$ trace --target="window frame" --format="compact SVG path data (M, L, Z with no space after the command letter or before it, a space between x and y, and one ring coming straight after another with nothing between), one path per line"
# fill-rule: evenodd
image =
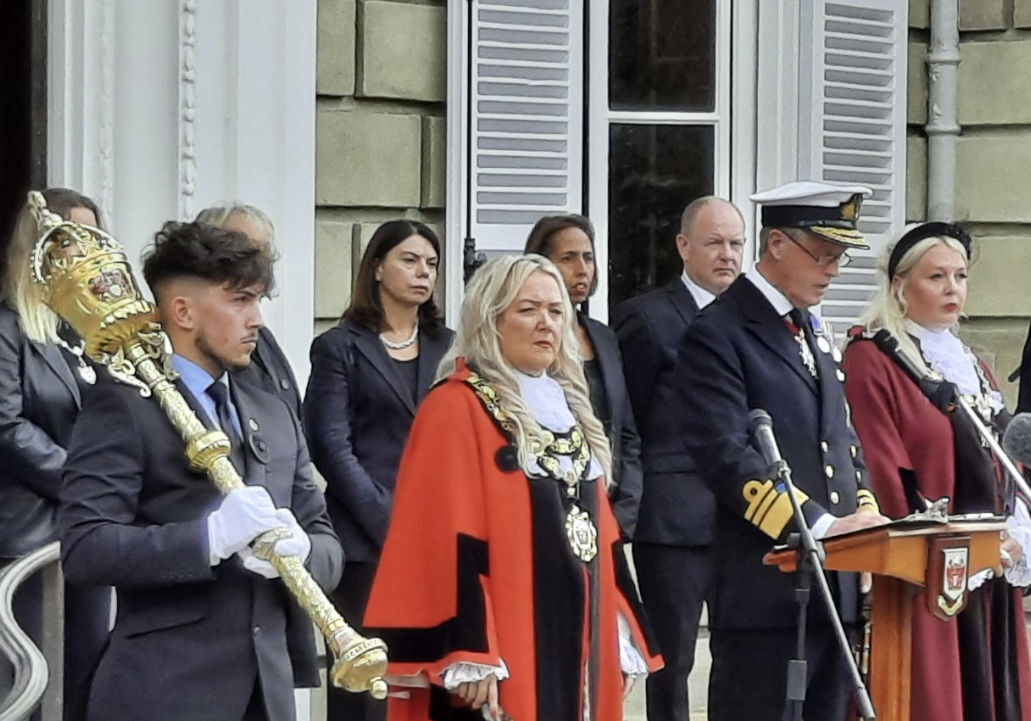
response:
M607 1L591 3L586 34L588 79L587 126L585 146L587 175L583 181L586 192L585 212L593 221L596 233L596 266L599 270L598 287L589 308L590 316L604 322L608 320L609 266L609 130L612 123L652 125L712 126L714 130L714 194L731 199L745 213L747 237L751 237L755 218L743 209L748 207L748 195L754 192L756 27L756 5L754 0L716 1L716 96L713 110L704 112L644 111L610 110L608 97L609 5ZM669 213L678 214L683 208L671 208Z

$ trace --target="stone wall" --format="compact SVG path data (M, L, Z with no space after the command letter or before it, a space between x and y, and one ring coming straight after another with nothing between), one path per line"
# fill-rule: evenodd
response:
M318 0L316 163L316 246L315 301L316 329L321 330L340 315L350 301L352 281L365 245L379 223L400 217L422 220L442 233L445 178L446 25L445 0Z
M1031 312L1031 298L1026 277L1031 265L1031 72L1031 0L961 0L958 117L962 130L957 149L956 207L958 219L968 225L978 242L971 277L963 335L994 368L1011 408L1016 398L1016 385L1007 382L1005 377L1018 366ZM910 0L908 190L907 217L915 221L924 220L926 191L926 141L922 127L926 120L928 20L928 0Z

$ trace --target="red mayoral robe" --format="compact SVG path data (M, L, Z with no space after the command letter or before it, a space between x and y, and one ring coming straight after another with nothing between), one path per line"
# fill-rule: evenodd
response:
M977 438L973 428L959 418L952 419L933 406L901 368L870 340L856 339L847 346L842 365L846 375L846 393L881 512L895 519L909 514L912 502L907 500L905 485L913 485L925 499L951 498L950 513L1002 511L994 463ZM995 579L970 593L966 610L947 622L930 615L923 592L913 599L912 636L911 721L1031 721L1031 670L1020 592L1001 579Z
M442 686L442 673L458 661L507 667L511 677L499 683L500 705L516 721L578 721L584 718L584 696L590 720L620 721L623 708L617 613L627 618L633 639L652 670L661 667L637 620L637 599L603 481L581 481L579 507L588 512L598 530L597 556L585 563L572 552L565 526L567 507L564 486L552 478L529 478L521 468L488 395L473 387L478 378L462 367L428 395L419 408L400 468L391 523L363 622L388 643L391 676L418 676L430 682L429 688L409 688L410 697L389 699L389 721L483 719L479 711L463 707Z

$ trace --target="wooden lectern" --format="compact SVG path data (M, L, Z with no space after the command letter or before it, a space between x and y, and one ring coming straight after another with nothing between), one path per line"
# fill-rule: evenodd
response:
M913 597L922 590L929 603L944 615L952 615L962 608L966 593L955 599L949 599L948 584L965 587L967 577L985 569L997 569L1000 563L1000 532L1006 528L1004 520L995 518L988 520L959 520L944 522L903 520L882 526L824 539L826 570L874 573L870 678L872 699L879 721L908 721L910 717L911 622ZM793 548L769 552L763 562L774 565L784 572L794 572L797 567L797 553ZM965 563L962 574L958 564L964 555ZM809 603L823 603L822 599L815 598Z

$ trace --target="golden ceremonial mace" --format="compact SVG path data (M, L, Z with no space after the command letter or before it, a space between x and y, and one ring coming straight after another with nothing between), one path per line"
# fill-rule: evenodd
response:
M67 221L47 209L44 197L33 190L28 199L39 233L31 258L33 279L43 287L44 301L85 340L85 355L106 367L114 379L137 388L143 397L153 396L186 442L186 457L191 467L205 472L223 495L245 485L229 458L230 443L225 433L206 429L173 383L177 376L171 367L171 343L158 322L154 306L141 296L123 249L112 236L94 227ZM353 692L368 691L373 698L385 699L388 687L383 678L387 665L386 646L382 640L364 638L345 622L297 556L278 556L273 547L283 537L280 529L261 534L253 544L254 554L274 565L286 586L323 634L335 659L329 676L334 685Z

